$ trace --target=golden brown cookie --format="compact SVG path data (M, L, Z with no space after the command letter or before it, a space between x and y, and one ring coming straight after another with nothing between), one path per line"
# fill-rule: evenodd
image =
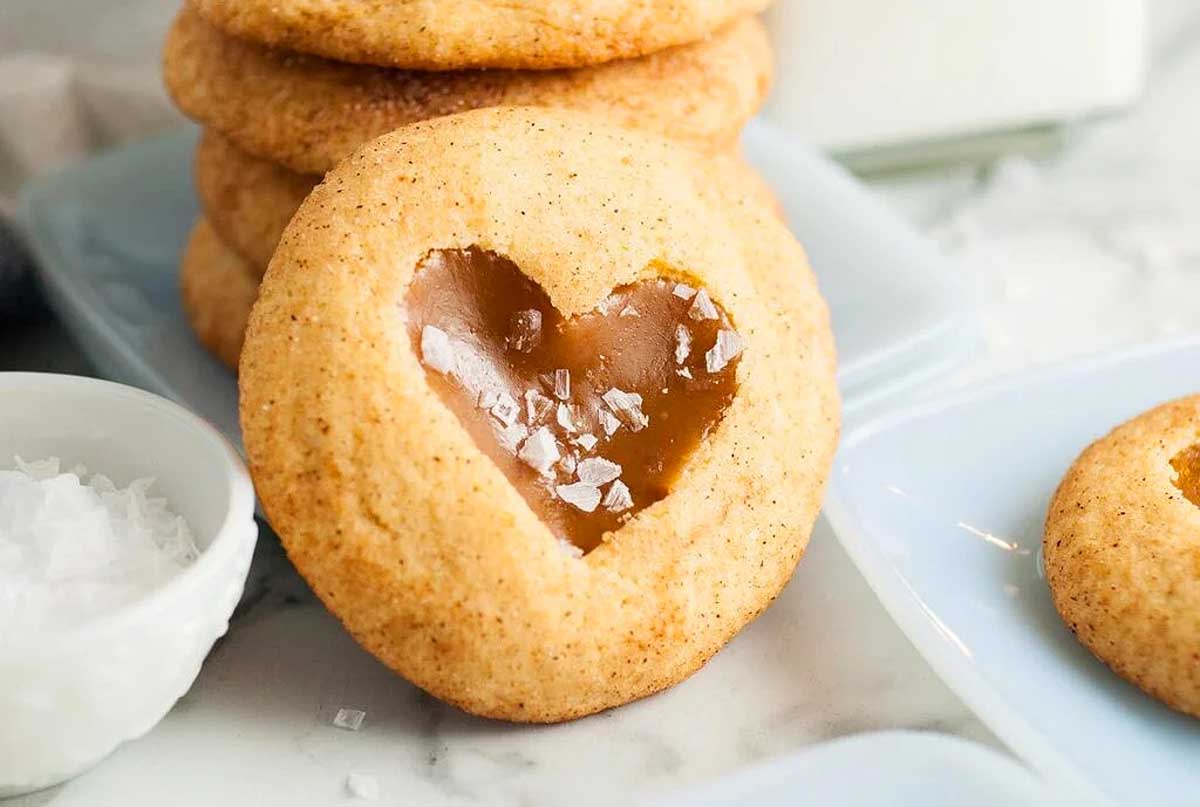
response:
M281 234L297 208L320 179L317 175L298 174L272 162L253 157L232 146L217 133L206 129L197 148L195 163L195 185L207 220L223 241L243 258L258 278L264 272Z
M1200 395L1166 403L1129 421L1088 447L1067 472L1050 505L1043 544L1046 576L1056 606L1067 626L1093 654L1124 678L1174 709L1200 718Z
M378 0L193 0L194 7L214 24L239 37L343 61L422 70L448 70L468 68L538 69L575 67L641 56L702 38L734 19L763 10L768 0L592 0L588 2L489 2L485 0L441 0L421 3Z
M226 244L244 258L259 278L266 267L284 229L305 197L319 181L318 175L298 174L276 164L248 155L211 130L206 130L197 149L195 170L197 191L203 205L205 218ZM757 197L783 219L783 211L768 182L735 151L731 157L737 174L747 193Z
M608 123L634 127L673 137L707 151L721 151L732 146L745 122L757 111L768 89L772 57L761 23L754 19L737 21L704 41L638 59L589 68L557 71L463 71L451 73L426 73L357 66L265 48L224 35L186 8L178 17L168 37L164 57L165 80L172 96L184 113L218 131L244 151L283 164L300 173L322 174L367 140L411 122L486 106L509 105L557 106L592 112Z
M589 714L666 688L694 672L777 596L807 544L831 463L839 418L829 317L801 248L767 207L739 188L732 163L563 110L491 108L415 124L371 142L328 175L293 217L272 260L250 322L241 368L241 420L253 476L264 507L296 567L360 643L393 669L436 696L477 714L518 721L551 722ZM656 459L617 469L598 461L611 451ZM574 550L604 523L616 523L583 558Z
M236 372L249 314L258 292L257 275L246 262L224 245L206 220L201 217L194 226L180 263L180 285L183 308L193 331L201 345Z

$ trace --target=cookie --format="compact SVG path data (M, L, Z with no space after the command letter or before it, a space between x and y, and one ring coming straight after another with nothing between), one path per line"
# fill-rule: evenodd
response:
M296 568L360 643L396 672L437 697L476 714L522 722L552 722L590 714L664 689L694 672L775 598L805 550L832 461L839 417L829 316L802 250L766 205L737 189L735 164L561 109L491 108L414 124L369 143L324 178L292 219L270 265L249 325L241 366L240 409L246 449L260 499Z
M206 129L198 145L195 160L195 184L206 218L221 240L241 256L258 279L264 272L281 234L297 208L320 179L317 175L298 174L272 162L253 157L232 146L217 133Z
M318 175L298 174L276 164L248 155L211 130L206 130L197 149L195 169L196 189L202 203L205 217L224 243L245 259L257 277L261 277L285 227L303 200L320 179ZM785 214L766 180L735 151L731 157L734 171L745 193L752 195L768 206L783 220Z
M282 3L271 0L193 0L192 5L213 24L241 38L343 61L422 70L451 70L469 68L542 69L575 67L637 57L701 39L736 18L762 11L768 0L597 0L565 3L529 2L380 2L376 0L304 0Z
M1125 423L1087 448L1070 468L1054 496L1047 515L1043 547L1046 577L1058 612L1077 638L1097 657L1119 675L1176 710L1200 718L1200 426L1200 395L1161 405Z
M182 304L189 323L199 342L210 352L233 370L237 370L247 322L258 291L257 274L248 263L225 246L206 220L201 218L194 226L180 263L180 287Z
M735 22L706 40L642 58L589 68L557 71L470 71L431 73L364 67L268 49L222 34L185 7L168 34L164 58L165 84L183 113L223 134L243 151L283 164L299 173L322 174L363 143L407 123L486 106L513 105L555 106L591 112L604 121L664 134L709 152L730 149L746 121L756 113L768 89L771 66L770 48L761 24L753 18Z

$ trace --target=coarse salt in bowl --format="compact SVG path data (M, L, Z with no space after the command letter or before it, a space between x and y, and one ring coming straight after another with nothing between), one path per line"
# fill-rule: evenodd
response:
M154 536L166 554L153 569L139 567L126 556L92 546L88 551L137 585L63 586L63 601L54 601L54 586L21 588L23 611L0 616L0 797L36 790L65 780L96 763L120 744L151 729L192 684L208 651L223 632L242 592L257 535L253 489L245 467L233 448L206 422L169 401L129 387L88 378L34 373L0 373L0 469L13 469L15 456L31 462L59 457L63 473L86 465L89 480L121 508L133 505L134 537ZM77 579L82 555L49 552L38 556L39 570L54 564L60 579ZM69 496L79 496L73 478L61 478ZM187 529L175 533L171 515L179 515ZM71 530L44 533L67 542ZM151 500L161 496L169 513ZM8 484L24 483L23 478L7 477ZM96 515L83 509L82 522ZM44 466L33 474L53 475ZM24 504L31 493L13 499ZM92 473L108 478L96 483ZM81 617L83 607L95 612Z

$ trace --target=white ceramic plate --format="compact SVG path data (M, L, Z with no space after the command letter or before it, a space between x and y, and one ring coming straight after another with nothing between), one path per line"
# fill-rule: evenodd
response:
M176 285L177 259L198 208L191 185L191 160L196 134L190 130L116 151L37 182L26 191L19 218L36 252L52 305L97 368L106 375L184 402L238 442L235 378L194 342L180 310ZM848 407L926 377L958 362L975 343L976 319L952 273L930 246L838 168L760 123L746 131L746 152L776 187L794 229L807 246L832 309L841 362L841 379Z
M895 731L859 734L820 744L668 799L654 802L655 807L735 807L752 804L756 807L790 807L794 805L836 805L840 807L881 807L885 805L920 805L924 807L1029 807L1033 805L1065 805L1064 794L1054 793L1018 762L982 746L959 738L933 733Z
M1039 572L1038 555L1045 508L1062 474L1085 446L1124 420L1163 401L1200 390L1200 341L1139 348L1028 373L914 406L865 425L848 435L838 456L825 511L846 549L893 617L944 680L1017 753L1053 780L1123 804L1185 805L1200 802L1200 721L1175 714L1118 678L1083 649L1058 618Z

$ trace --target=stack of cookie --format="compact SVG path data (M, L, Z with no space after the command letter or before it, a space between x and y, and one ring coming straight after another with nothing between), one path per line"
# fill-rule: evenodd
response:
M735 149L741 129L764 101L770 78L771 54L764 30L755 16L765 0L579 0L557 3L442 0L430 3L380 3L369 0L193 0L180 11L166 42L164 67L167 87L179 108L206 128L196 154L196 181L205 216L196 225L180 267L185 309L200 340L223 361L236 368L246 322L261 277L292 214L325 173L366 141L409 123L481 107L502 106L566 107L592 113L611 124L654 132L714 155Z

